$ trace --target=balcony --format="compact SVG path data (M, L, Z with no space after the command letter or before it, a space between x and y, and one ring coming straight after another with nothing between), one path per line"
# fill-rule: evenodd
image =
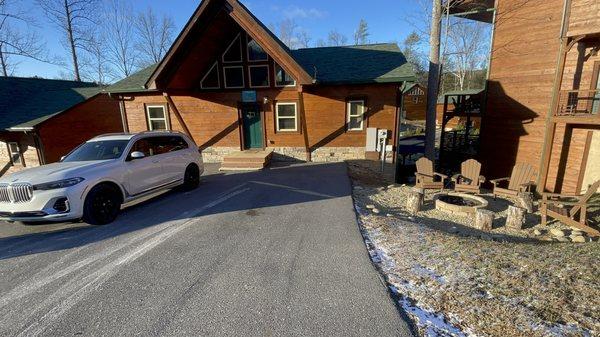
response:
M559 92L557 108L554 113L554 119L558 122L562 122L576 124L600 124L600 90L563 90Z

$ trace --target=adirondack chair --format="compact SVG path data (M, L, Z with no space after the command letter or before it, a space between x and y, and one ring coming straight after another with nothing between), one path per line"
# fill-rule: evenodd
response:
M580 229L593 236L600 236L600 231L593 228L588 225L586 217L590 198L597 192L600 185L600 181L597 181L589 187L585 194L581 195L568 195L552 193L543 193L540 205L540 209L542 224L546 226L548 217L554 218L566 225Z
M423 157L416 161L416 166L417 172L415 173L416 177L416 187L424 189L437 189L444 190L444 182L448 177L448 176L435 172L434 173L433 165L432 161L424 157ZM436 181L436 176L441 179Z
M530 190L536 175L533 167L529 164L523 163L519 163L514 166L510 177L490 180L494 185L493 192L494 199L497 196L502 196L513 197L517 196L522 192L529 192ZM508 182L507 187L499 187L500 183L505 181Z
M455 183L454 190L458 192L469 192L478 194L481 193L481 184L485 182L485 176L480 175L481 169L481 163L473 159L469 159L461 164L461 173L455 175L450 179Z

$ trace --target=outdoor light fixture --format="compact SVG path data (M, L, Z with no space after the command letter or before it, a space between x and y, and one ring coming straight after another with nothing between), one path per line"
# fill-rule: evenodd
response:
M269 102L269 98L268 96L264 96L263 99L263 104L268 104Z

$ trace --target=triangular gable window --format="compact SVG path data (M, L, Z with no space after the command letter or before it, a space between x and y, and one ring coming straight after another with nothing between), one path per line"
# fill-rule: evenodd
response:
M251 61L266 61L268 60L268 56L266 52L264 50L258 43L258 42L253 39L249 36L247 38L247 44L248 60Z
M227 63L238 62L242 62L242 54L241 41L240 34L238 34L233 40L226 50L222 56L222 58L223 62Z
M220 84L218 66L218 62L215 62L213 65L204 76L201 81L201 88L204 89L218 89L220 88Z

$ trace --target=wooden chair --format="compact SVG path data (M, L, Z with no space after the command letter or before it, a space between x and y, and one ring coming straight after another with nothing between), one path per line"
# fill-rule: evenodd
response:
M461 164L461 173L455 175L450 179L455 183L454 190L458 192L467 192L479 194L481 193L481 184L485 182L485 176L480 175L481 169L481 163L473 159L469 159Z
M600 231L589 226L586 217L590 199L598 190L600 186L600 181L597 181L589 187L585 194L581 195L569 195L553 193L543 193L540 205L540 209L542 225L546 225L548 217L554 218L566 225L580 229L593 236L600 236ZM563 199L569 199L570 201Z
M448 176L435 172L434 173L433 165L432 161L424 157L423 157L416 161L416 166L417 172L415 173L416 177L416 187L423 189L437 189L444 190L444 182L448 177ZM436 181L436 176L442 180Z
M490 180L494 185L493 192L494 198L499 195L499 196L514 197L519 195L519 193L526 192L530 192L530 190L536 175L534 169L530 164L524 163L519 163L514 166L510 177ZM508 184L507 188L500 187L499 183L507 180Z

